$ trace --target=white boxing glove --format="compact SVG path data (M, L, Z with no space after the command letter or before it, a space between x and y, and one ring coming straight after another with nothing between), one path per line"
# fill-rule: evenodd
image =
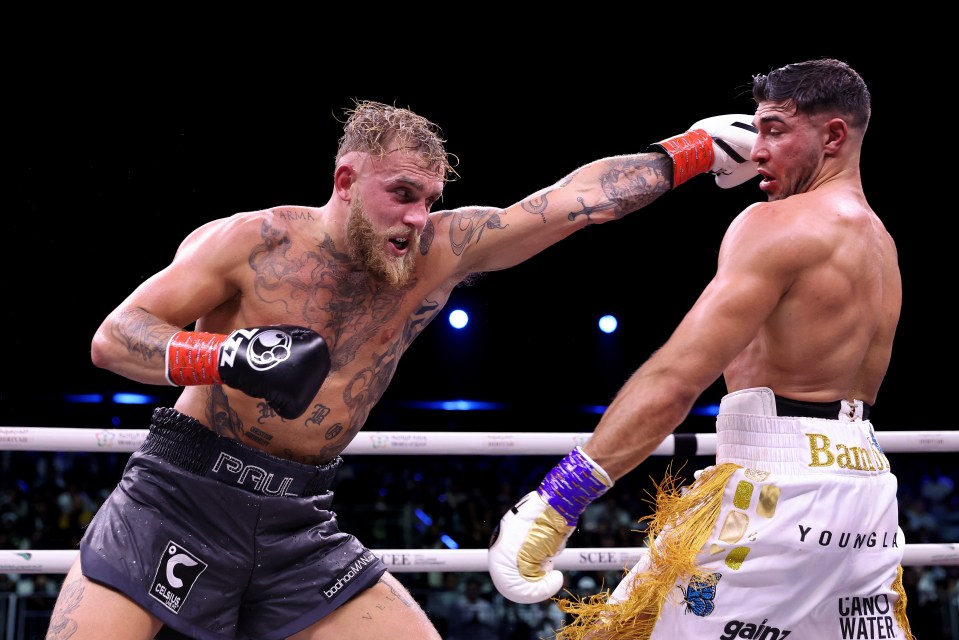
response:
M756 163L749 160L752 146L759 132L751 123L753 117L743 114L731 114L706 118L695 123L687 132L661 141L652 146L659 150L664 151L673 159L674 171L673 188L698 174L707 172L714 175L717 185L722 188L735 187L758 175Z
M553 560L565 547L567 540L576 527L567 525L564 519L542 499L535 490L524 497L504 515L494 532L488 555L489 571L493 582L499 592L511 601L522 604L532 604L548 599L557 593L563 585L564 579L562 572L553 569Z
M546 600L554 595L562 588L564 581L563 574L553 568L553 560L564 550L582 512L590 503L608 490L613 483L608 474L585 454L580 447L576 448L548 473L537 490L527 494L505 514L493 532L488 555L488 569L495 587L506 598L516 603L529 604Z

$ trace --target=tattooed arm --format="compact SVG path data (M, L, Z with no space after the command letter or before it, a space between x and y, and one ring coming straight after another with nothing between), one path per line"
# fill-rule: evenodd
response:
M171 264L141 283L122 303L107 316L94 335L91 346L91 358L96 366L107 369L130 379L149 384L167 385L165 358L167 345L173 334L206 315L205 326L196 328L206 331L229 332L233 327L221 322L222 326L216 326L218 319L226 319L231 301L239 290L239 271L246 265L253 247L261 240L262 216L246 215L221 219L205 224L193 232L181 243Z
M649 204L672 187L673 163L665 153L652 152L605 158L582 166L554 185L540 190L518 203L504 209L484 207L465 207L432 214L426 236L436 243L449 243L453 252L462 259L462 273L505 269L520 263L585 226L618 219Z
M757 165L748 158L757 132L748 115L732 114L704 119L696 123L687 131L658 142L646 153L610 157L586 164L555 185L541 190L505 210L472 207L437 213L430 221L438 228L429 230L427 237L441 243L447 231L453 252L460 257L466 272L496 270L516 265L577 230L591 224L616 220L649 204L667 191L700 174L712 173L721 189L736 186L757 175Z

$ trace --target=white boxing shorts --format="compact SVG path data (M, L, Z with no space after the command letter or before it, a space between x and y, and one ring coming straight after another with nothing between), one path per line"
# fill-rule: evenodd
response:
M601 595L566 609L578 619L559 638L605 637L674 640L684 638L730 640L741 638L758 640L909 639L900 566L905 543L898 519L897 481L867 419L863 419L863 402L799 403L776 397L768 387L733 392L722 399L717 420L717 464L704 470L691 486L677 489L664 481L649 528L653 540L648 551L607 599ZM608 634L587 635L597 625L607 628ZM830 418L812 417L831 404ZM803 411L802 404L814 404L817 411ZM776 415L784 411L809 414L796 416Z

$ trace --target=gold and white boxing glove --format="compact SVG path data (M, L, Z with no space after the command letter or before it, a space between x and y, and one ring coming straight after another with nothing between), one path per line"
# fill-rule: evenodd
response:
M589 504L608 490L614 484L608 474L577 446L555 467L548 473L537 490L526 494L503 517L493 532L488 555L488 567L494 585L503 596L516 603L529 604L545 600L556 594L563 586L563 574L553 568L553 561L565 548L568 539L576 527L579 517Z

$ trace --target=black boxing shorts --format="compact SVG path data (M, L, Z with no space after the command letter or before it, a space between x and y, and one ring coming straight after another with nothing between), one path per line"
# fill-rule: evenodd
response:
M125 594L173 630L200 640L247 638L265 640L285 638L322 619L358 593L376 583L386 570L385 564L353 536L340 531L331 504L334 495L329 489L342 459L317 467L278 458L215 434L194 419L169 408L157 408L143 446L131 455L119 484L95 515L79 546L84 576Z

